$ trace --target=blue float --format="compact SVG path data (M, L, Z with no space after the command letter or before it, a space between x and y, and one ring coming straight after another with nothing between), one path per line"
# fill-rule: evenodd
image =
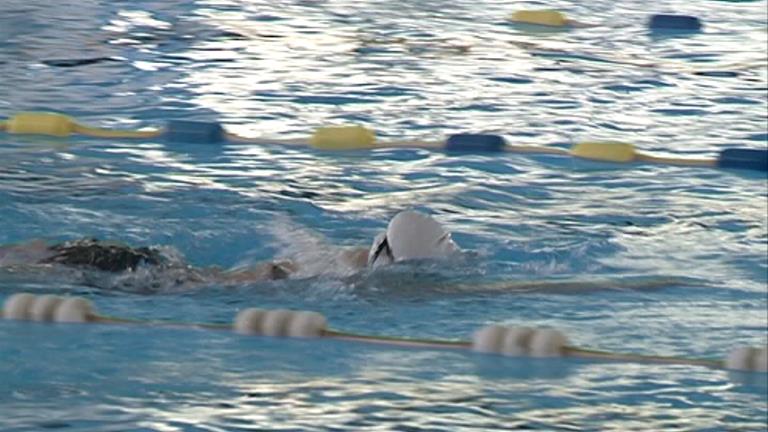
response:
M164 136L167 141L177 143L212 144L219 143L225 140L224 130L221 124L217 122L206 122L182 120L169 120L167 123Z
M457 134L449 136L445 144L445 150L449 152L499 152L503 151L506 144L505 139L501 136L489 134Z
M721 151L718 157L717 166L723 168L729 168L746 169L762 171L768 171L768 150L741 148L729 148Z
M702 30L702 23L698 17L686 15L674 15L658 14L651 16L648 25L650 30L655 31L673 31L696 32Z

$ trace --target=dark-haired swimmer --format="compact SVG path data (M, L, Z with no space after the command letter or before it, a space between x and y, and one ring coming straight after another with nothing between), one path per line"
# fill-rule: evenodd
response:
M226 270L216 267L197 268L189 265L173 249L164 247L133 247L123 244L87 238L52 245L40 240L35 240L27 243L0 247L0 268L34 271L44 268L54 268L77 272L86 283L98 286L115 285L128 289L146 291L170 286L183 287L208 284L241 284L289 278L300 270L298 264L289 260L271 261L240 269ZM406 260L445 257L458 251L448 232L437 222L428 215L412 211L404 211L397 214L390 222L386 231L376 237L370 249L357 248L344 251L339 257L341 265L360 270Z
M210 283L235 283L285 279L294 271L289 261L266 262L244 269L228 271L217 267L196 268L186 263L172 248L162 247L132 247L124 244L88 238L50 245L38 239L28 243L0 247L0 268L12 269L17 272L43 270L44 268L78 272L92 281L105 279L96 277L97 273L108 275L144 275L145 282L166 285L186 286Z

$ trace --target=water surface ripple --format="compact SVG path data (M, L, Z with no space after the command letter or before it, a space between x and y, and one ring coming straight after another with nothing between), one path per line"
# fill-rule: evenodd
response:
M0 299L21 291L88 295L105 315L226 323L243 307L310 309L325 313L334 329L417 337L466 338L477 328L493 322L553 326L567 332L575 345L607 350L721 359L733 346L765 344L768 331L768 208L766 178L762 173L636 164L623 166L548 156L502 155L454 155L415 149L380 149L370 152L327 153L294 147L172 145L156 140L61 139L5 135L0 138L0 244L42 238L53 242L85 236L173 246L193 265L233 267L313 249L320 268L335 246L367 246L395 212L412 207L430 211L448 227L469 256L450 266L428 264L342 278L331 269L310 279L152 294L103 290L67 278L0 273ZM321 125L355 123L373 127L381 139L436 139L465 130L502 134L512 143L564 147L584 139L620 140L661 155L710 158L727 147L766 148L767 83L766 1L646 2L635 0L585 3L558 1L545 4L595 27L565 31L541 31L509 24L504 18L516 9L544 7L537 2L459 1L380 2L366 1L62 1L13 0L0 2L0 118L25 110L59 110L90 124L119 128L156 127L173 118L220 121L245 136L302 138ZM669 431L766 430L766 374L738 374L695 367L617 364L571 360L538 361L447 351L422 351L337 342L272 340L201 331L118 327L48 326L0 322L0 430L137 431L335 430L460 431L466 430ZM616 281L609 289L569 294L499 290L498 281L598 278ZM649 13L697 14L706 23L702 34L657 37L644 29ZM678 282L653 290L623 290L620 281L673 276Z

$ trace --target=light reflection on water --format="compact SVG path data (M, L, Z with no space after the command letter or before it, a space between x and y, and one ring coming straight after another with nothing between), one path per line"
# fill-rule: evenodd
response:
M196 427L229 430L240 428L292 428L319 430L331 427L339 430L425 428L461 430L518 429L549 430L643 430L649 427L680 431L725 428L760 429L760 417L743 411L744 406L764 403L764 398L754 391L764 386L757 377L740 382L721 372L694 368L599 364L554 360L537 361L445 352L429 352L307 341L285 342L199 333L182 335L188 349L174 353L166 347L180 336L177 331L137 330L139 334L120 329L90 329L77 336L63 328L10 325L16 327L18 335L11 335L17 359L23 360L7 383L15 390L2 401L24 425L42 427L54 423L73 430L88 430L90 419L103 419L106 427L143 426L158 430ZM44 367L51 377L43 384L32 377ZM66 362L81 360L93 364L92 368L71 368ZM51 364L39 356L56 353L61 361ZM39 344L33 348L23 342L23 337L34 337Z
M367 246L394 212L410 206L432 210L471 256L451 268L429 267L341 279L330 273L310 280L147 296L99 291L64 279L27 281L0 275L0 298L22 290L90 295L103 313L133 317L226 323L242 307L310 309L325 313L334 327L353 331L420 337L463 338L487 323L551 325L563 329L576 345L607 350L718 358L736 345L765 343L768 230L765 176L753 173L640 165L623 167L554 157L462 155L404 149L336 154L276 146L189 146L164 143L6 136L0 142L0 244L38 237L55 240L91 235L139 244L171 244L196 265L242 266L312 245ZM663 154L708 157L724 146L764 147L766 134L765 1L691 4L670 0L650 7L643 1L547 4L597 28L564 32L534 32L504 23L504 16L523 5L494 2L195 2L57 2L55 6L29 0L0 3L0 115L37 108L63 111L89 123L124 128L160 125L168 118L220 120L236 132L253 136L302 137L321 124L362 123L374 128L382 139L430 138L466 130L503 133L515 143L564 146L581 139L624 140ZM120 328L79 328L0 324L1 429L134 430L252 430L256 428L318 430L649 430L761 430L766 422L765 376L693 368L564 361L539 362L448 352L428 352L346 344L249 339L225 334ZM647 291L614 289L570 295L501 292L483 288L498 281L582 277L684 277L693 282ZM643 28L649 12L695 13L706 21L703 35L652 39Z

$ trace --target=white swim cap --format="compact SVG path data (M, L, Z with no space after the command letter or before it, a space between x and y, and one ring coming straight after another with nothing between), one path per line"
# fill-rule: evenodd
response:
M404 211L397 214L390 222L386 232L376 236L369 252L368 264L374 266L415 259L442 258L446 257L458 250L456 244L452 241L450 233L443 228L438 222L428 215L414 211Z

